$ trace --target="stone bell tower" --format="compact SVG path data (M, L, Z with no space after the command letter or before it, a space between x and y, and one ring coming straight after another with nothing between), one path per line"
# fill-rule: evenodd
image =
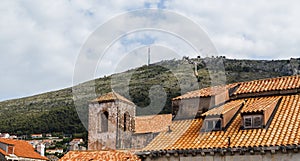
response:
M90 102L89 107L89 120L88 135L89 133L88 140L88 149L91 150L114 149L124 149L131 148L131 136L134 129L134 122L136 107L133 102L130 101L124 97L115 92L110 92L95 99Z

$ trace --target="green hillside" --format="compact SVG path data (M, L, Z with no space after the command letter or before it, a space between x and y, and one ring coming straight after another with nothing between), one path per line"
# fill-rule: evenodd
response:
M74 133L84 132L85 129L76 112L79 111L80 117L87 126L87 113L88 101L94 99L95 95L100 95L111 91L111 87L118 92L127 96L126 91L139 108L137 111L137 115L148 114L153 114L153 110L146 107L150 104L157 103L157 107L161 102L151 102L151 96L149 96L149 90L155 95L161 95L165 94L167 98L165 106L161 108L160 113L171 113L171 98L175 97L190 90L206 87L211 85L211 80L217 80L223 74L217 70L211 73L208 71L208 62L212 62L212 64L217 64L221 62L224 66L226 78L226 83L229 83L289 75L300 73L300 59L280 60L240 60L226 59L222 57L214 58L180 60L168 60L130 70L120 73L86 82L78 85L73 88L69 88L28 97L0 102L0 132L6 132L18 134L45 133L53 132ZM197 62L198 76L194 78L194 65L187 63L190 61ZM76 102L74 103L72 90L84 97L76 98L74 96ZM221 83L223 81L217 81L213 84Z

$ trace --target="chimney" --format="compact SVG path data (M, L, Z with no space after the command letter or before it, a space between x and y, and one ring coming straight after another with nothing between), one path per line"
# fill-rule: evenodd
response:
M170 125L168 127L168 133L172 132Z
M228 148L230 148L231 142L231 138L229 136L228 138Z
M42 156L46 156L44 155L45 149L45 145L42 143L41 143L37 145L37 152Z

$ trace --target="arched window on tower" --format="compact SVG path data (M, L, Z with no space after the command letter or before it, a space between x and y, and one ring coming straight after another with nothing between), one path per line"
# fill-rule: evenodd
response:
M128 112L125 112L124 115L123 120L124 118L123 122L124 126L123 124L124 130L125 131L129 131L130 129L130 116Z
M107 132L108 130L108 121L109 115L107 111L103 111L105 112L100 112L97 117L98 117L98 132Z
M97 113L97 123L96 121L97 131L99 133L101 133L101 116L102 112L98 112L100 113Z

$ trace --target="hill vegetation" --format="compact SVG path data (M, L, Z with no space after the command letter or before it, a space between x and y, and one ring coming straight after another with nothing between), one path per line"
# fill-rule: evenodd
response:
M68 134L81 133L86 132L88 101L93 99L97 96L112 91L111 87L119 93L132 100L138 106L137 115L141 115L154 114L152 109L147 109L150 103L153 105L166 104L158 110L161 113L171 113L171 98L175 97L183 93L212 85L213 80L214 84L223 83L229 83L281 76L291 75L300 73L300 59L280 60L239 60L227 59L223 57L217 58L204 58L177 60L168 60L130 70L120 73L86 82L78 85L74 87L46 93L28 97L0 102L0 132L7 132L19 135L25 134L40 133L62 132ZM207 65L209 62L213 64L217 64L221 62L224 70L211 72L211 70ZM151 101L151 94L154 95L166 96L166 100ZM192 61L197 63L197 67L198 77L194 76L194 64L187 63ZM226 80L216 81L222 74L226 75ZM74 92L83 97L74 97ZM77 114L79 114L81 121Z

